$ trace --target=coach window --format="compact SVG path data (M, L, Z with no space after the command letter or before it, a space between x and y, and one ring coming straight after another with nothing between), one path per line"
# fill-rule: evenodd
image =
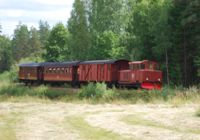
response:
M53 68L53 73L56 73L56 68Z
M66 75L68 73L68 69L66 68L65 72L66 70Z
M72 69L70 67L70 74L72 74Z
M57 72L59 75L60 71L60 68L57 68Z

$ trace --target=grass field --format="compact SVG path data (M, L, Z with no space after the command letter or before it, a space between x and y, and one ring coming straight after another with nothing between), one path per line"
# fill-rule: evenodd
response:
M174 88L174 89L166 87L159 91L115 89L107 89L105 84L90 84L80 89L64 88L60 87L38 86L29 87L18 83L14 83L8 78L9 74L0 75L1 82L0 80L0 140L44 140L49 139L86 140L138 140L142 139L153 140L157 139L170 140L184 140L192 139L196 140L200 139L200 89L196 87L191 87L187 89L183 88Z
M100 104L96 105L71 103L52 102L44 103L15 103L5 102L0 104L0 140L31 140L36 139L40 140L53 139L82 140L121 140L160 139L184 140L193 139L197 140L200 139L200 117L195 114L200 105L194 104L181 105L178 108L171 105L157 104L137 104L133 105L127 104Z

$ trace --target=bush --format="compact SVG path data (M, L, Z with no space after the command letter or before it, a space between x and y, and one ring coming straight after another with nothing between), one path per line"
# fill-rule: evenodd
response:
M115 95L114 90L110 89L107 89L107 85L104 83L99 83L95 84L93 83L89 83L88 85L83 87L78 94L81 99L85 98L88 99L98 99L102 98L106 100L108 100L113 99Z

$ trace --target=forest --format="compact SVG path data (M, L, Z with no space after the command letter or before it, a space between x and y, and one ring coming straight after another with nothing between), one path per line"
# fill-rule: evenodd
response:
M34 27L28 28L28 26L20 22L14 31L14 34L10 37L4 35L1 31L3 27L0 24L0 73L10 70L12 66L18 64L25 59L29 61L47 61L52 62L61 61L84 60L115 59L142 60L147 59L159 62L164 78L164 83L173 86L182 86L187 87L193 85L198 85L200 81L200 0L75 0L73 6L70 19L64 23L58 23L52 27L49 26L48 21L39 20L39 28Z

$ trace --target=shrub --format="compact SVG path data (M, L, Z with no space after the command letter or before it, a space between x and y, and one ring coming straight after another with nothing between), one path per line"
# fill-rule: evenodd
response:
M79 93L78 94L81 99L84 98L94 98L96 95L96 85L94 83L90 83L86 86L82 87Z
M115 94L114 90L110 89L108 89L106 84L104 83L99 83L95 84L93 83L89 83L88 85L83 87L78 94L81 99L85 98L88 99L99 99L101 98L107 100L112 100L114 98Z

